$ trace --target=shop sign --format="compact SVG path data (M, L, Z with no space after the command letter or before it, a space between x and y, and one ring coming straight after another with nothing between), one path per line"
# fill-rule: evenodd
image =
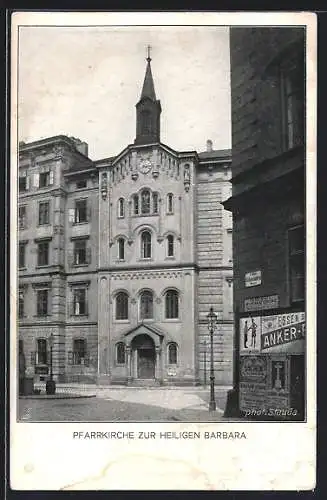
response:
M293 312L289 313L261 316L252 316L240 318L239 329L240 327L240 355L249 355L279 353L299 354L304 353L305 323L305 312Z
M262 279L262 275L261 270L258 270L254 271L245 273L245 287L252 287L256 286L261 285Z
M267 316L262 318L261 327L262 327L261 336L261 353L278 352L290 352L297 353L304 352L305 322L305 312L294 312L296 313L291 313Z
M254 297L245 299L244 302L244 312L255 311L271 309L274 309L279 307L279 295L269 295L271 296Z

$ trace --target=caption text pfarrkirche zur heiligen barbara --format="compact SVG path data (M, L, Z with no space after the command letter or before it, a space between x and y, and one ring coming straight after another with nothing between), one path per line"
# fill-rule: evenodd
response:
M140 431L136 432L132 431L111 431L103 432L99 431L95 432L87 431L75 431L73 434L73 439L80 439L84 440L93 439L109 439L113 440L118 439L132 440L167 439L165 440L174 439L225 439L230 440L241 439L247 439L246 432L216 431L218 432L208 431L203 432L195 431L182 431L178 432L164 431L157 432L151 431L152 432Z

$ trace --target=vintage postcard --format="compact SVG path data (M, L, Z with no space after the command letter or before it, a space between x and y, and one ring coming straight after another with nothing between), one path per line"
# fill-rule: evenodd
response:
M11 239L10 480L13 490L306 490L315 488L316 436L315 220L316 213L316 19L313 13L131 13L15 12L11 19Z

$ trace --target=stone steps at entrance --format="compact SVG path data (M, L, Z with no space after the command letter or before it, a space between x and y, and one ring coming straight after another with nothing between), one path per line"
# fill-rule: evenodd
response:
M154 379L134 379L129 382L128 381L128 386L133 387L157 387L161 385L159 381Z

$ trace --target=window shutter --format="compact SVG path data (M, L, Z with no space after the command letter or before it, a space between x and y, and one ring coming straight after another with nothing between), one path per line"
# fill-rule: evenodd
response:
M36 352L34 351L32 352L31 353L31 362L32 366L35 366L36 364Z
M76 209L72 208L68 210L68 213L69 223L73 224L72 223L74 222L75 218L75 210Z
M68 353L68 363L69 365L73 365L73 353L74 352L70 351Z
M34 187L39 188L39 173L35 173L34 176Z
M92 252L91 247L87 247L89 248L86 248L86 262L87 264L91 264Z
M49 185L53 185L54 181L54 173L52 169L49 173Z
M29 190L29 177L26 173L26 190Z

